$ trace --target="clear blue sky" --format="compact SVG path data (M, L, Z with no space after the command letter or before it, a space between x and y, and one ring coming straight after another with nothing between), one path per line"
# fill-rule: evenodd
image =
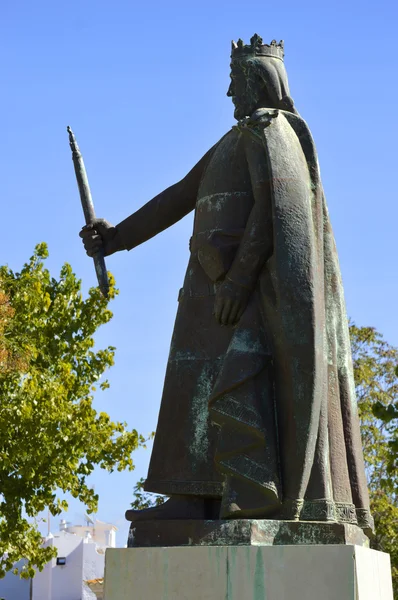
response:
M233 125L233 109L228 97L230 40L240 37L247 41L255 31L267 40L284 38L291 93L299 110L310 125L317 145L322 176L339 249L349 315L360 325L375 325L391 343L398 345L397 292L397 117L397 8L394 1L295 1L253 3L217 0L152 2L87 0L50 1L2 0L0 8L1 136L0 154L1 240L0 262L17 270L30 255L36 242L47 241L50 252L49 267L55 275L65 261L70 262L86 289L96 281L91 260L86 257L77 234L83 222L66 133L68 123L74 129L86 163L97 214L116 224L160 191L180 178ZM187 259L192 215L140 248L110 257L107 267L114 273L121 294L113 303L114 319L98 333L98 344L117 346L116 365L109 373L111 389L96 396L96 408L124 421L144 434L155 429L171 333ZM114 522L121 528L118 543L124 545L127 528L123 516L130 501L135 480L146 474L150 450L136 453L136 472L119 474L96 473L92 480L100 497L98 518ZM76 522L85 508L72 500L67 518Z

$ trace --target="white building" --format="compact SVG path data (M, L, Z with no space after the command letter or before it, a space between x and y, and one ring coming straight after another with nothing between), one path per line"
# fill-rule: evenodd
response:
M18 576L8 573L5 578L0 580L0 598L7 600L94 600L98 597L85 582L104 578L105 551L107 547L115 547L115 533L117 528L113 525L97 521L93 524L85 526L69 526L65 521L61 521L59 533L51 534L42 541L45 546L53 546L57 548L57 557L47 564L42 572L38 572L32 581L21 580Z

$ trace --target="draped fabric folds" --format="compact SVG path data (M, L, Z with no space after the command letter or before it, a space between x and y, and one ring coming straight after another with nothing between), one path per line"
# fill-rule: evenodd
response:
M316 151L307 124L298 116L287 112L263 109L257 117L241 125L243 134L253 136L265 149L271 186L274 251L261 272L260 280L249 306L233 335L209 399L210 418L220 429L215 461L225 479L223 503L227 512L233 506L248 511L263 507L264 513L288 519L313 520L331 520L358 524L369 532L373 528L366 481L354 384L347 317L338 258L319 173ZM264 333L251 327L251 305L259 307L262 317Z

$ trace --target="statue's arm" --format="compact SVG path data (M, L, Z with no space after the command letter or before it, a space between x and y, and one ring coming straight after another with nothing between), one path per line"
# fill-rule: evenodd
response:
M271 191L265 146L251 133L247 132L245 140L246 153L251 179L254 198L255 202L249 217L243 236L231 267L228 273L227 278L240 285L250 289L254 288L261 270L273 251L273 233L272 214Z
M129 250L143 243L169 227L180 220L195 208L199 184L210 157L215 147L214 145L182 180L163 191L134 213L117 225L116 229L123 248Z

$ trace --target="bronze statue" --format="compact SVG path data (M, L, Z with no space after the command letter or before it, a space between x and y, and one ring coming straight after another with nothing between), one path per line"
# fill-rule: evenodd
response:
M69 125L67 129L69 136L69 141L72 154L72 158L83 210L85 220L88 225L96 221L96 217L84 162L79 148L74 135ZM99 287L104 296L108 298L109 288L109 282L103 252L103 248L99 247L97 252L93 255L93 259Z
M223 519L242 518L323 521L357 524L367 532L372 530L354 385L347 318L337 254L322 187L314 143L306 122L300 117L289 94L283 43L265 44L256 34L248 45L232 43L231 82L228 93L234 104L237 124L209 150L184 179L164 191L115 227L99 219L80 232L89 257L102 248L105 256L121 250L132 250L195 210L190 259L179 301L146 490L171 496L164 505L142 511L128 511L127 518L136 521L152 519Z

